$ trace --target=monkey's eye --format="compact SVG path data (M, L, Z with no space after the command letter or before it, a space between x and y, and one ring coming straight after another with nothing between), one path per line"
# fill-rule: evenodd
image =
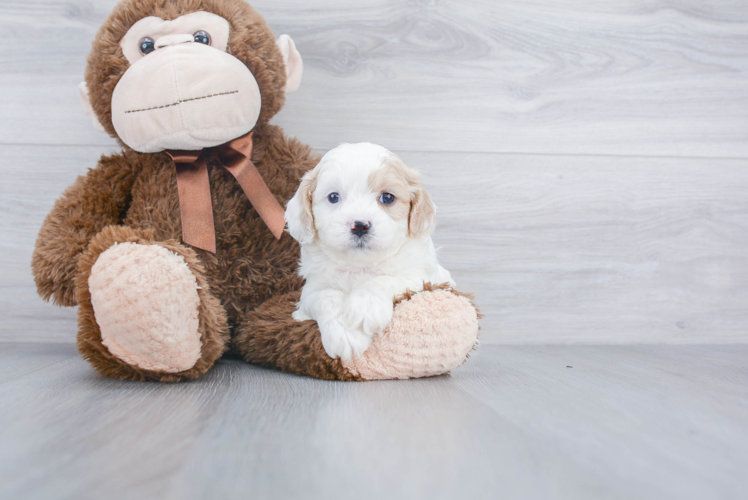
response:
M206 45L210 45L211 43L211 39L209 34L205 31L200 31L194 32L194 41L197 43L201 43Z
M332 193L328 195L328 201L333 204L337 203L340 201L340 197L338 193Z
M140 40L139 45L140 52L144 55L147 55L155 50L155 43L153 39L149 37L145 37Z
M396 197L390 193L385 192L381 194L379 198L379 202L386 205L393 203L396 199Z

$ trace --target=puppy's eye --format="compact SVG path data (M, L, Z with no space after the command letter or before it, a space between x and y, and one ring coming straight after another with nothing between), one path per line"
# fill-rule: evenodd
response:
M194 33L194 41L197 43L205 44L206 45L210 45L211 41L210 35L205 31L201 30Z
M145 37L140 40L139 45L139 50L143 55L147 55L155 50L155 43L153 39L149 37Z
M393 203L396 199L396 197L390 193L384 193L381 194L379 198L379 202L386 205Z
M340 197L338 193L332 193L328 195L328 201L333 204L337 203L340 201Z

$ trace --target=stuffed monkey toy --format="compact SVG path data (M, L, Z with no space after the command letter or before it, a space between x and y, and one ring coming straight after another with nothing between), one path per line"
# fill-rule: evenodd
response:
M283 106L286 93L299 87L303 62L293 42L286 34L276 40L261 16L242 0L125 0L116 7L94 39L80 94L96 125L119 141L123 151L100 159L97 166L78 178L56 203L41 227L31 265L40 296L62 306L78 306L78 350L102 376L134 380L177 381L198 378L228 351L248 362L303 375L335 380L363 380L422 377L444 373L462 363L478 340L478 314L469 298L443 284L426 284L424 291L396 298L393 323L376 338L363 356L345 362L326 356L315 321L296 322L292 317L302 284L297 274L299 247L283 229L283 206L293 196L304 173L314 167L320 158L308 147L268 122Z

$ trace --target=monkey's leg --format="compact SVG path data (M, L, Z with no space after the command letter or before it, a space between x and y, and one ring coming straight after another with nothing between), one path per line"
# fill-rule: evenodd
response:
M242 358L247 362L282 370L281 371L331 380L363 380L345 369L340 360L329 358L323 347L317 323L313 320L298 322L291 317L300 295L298 291L272 298L244 316L239 322L233 340L234 350L239 352Z
M210 294L202 265L193 250L175 241L154 241L150 232L119 226L108 226L93 239L79 261L76 283L76 298L79 305L78 316L79 329L77 341L79 350L101 375L118 379L172 381L193 379L206 372L225 350L229 336L225 311L218 300Z
M234 344L245 361L275 368L288 372L333 380L369 380L417 378L443 374L463 363L477 343L479 314L469 298L451 289L446 285L434 286L428 285L423 292L409 295L396 304L392 323L380 334L376 336L363 356L347 361L329 358L323 348L316 321L296 322L291 316L299 297L298 291L270 300L247 315L237 328Z

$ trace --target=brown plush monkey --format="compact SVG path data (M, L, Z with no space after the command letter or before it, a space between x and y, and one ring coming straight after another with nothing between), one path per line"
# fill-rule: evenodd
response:
M477 310L465 296L442 285L428 285L423 292L396 299L394 320L361 358L345 362L326 356L315 321L296 322L291 316L302 284L297 274L299 250L295 241L278 228L278 214L297 189L301 176L319 161L311 149L268 122L282 107L286 93L299 85L302 64L293 42L285 34L276 41L263 19L243 0L126 0L119 4L95 37L81 91L96 124L121 142L123 152L101 158L98 164L66 191L43 223L31 264L40 296L61 306L78 306L78 349L100 374L121 379L174 381L192 379L206 372L229 348L248 362L326 379L351 380L419 377L443 373L462 363L478 338Z

